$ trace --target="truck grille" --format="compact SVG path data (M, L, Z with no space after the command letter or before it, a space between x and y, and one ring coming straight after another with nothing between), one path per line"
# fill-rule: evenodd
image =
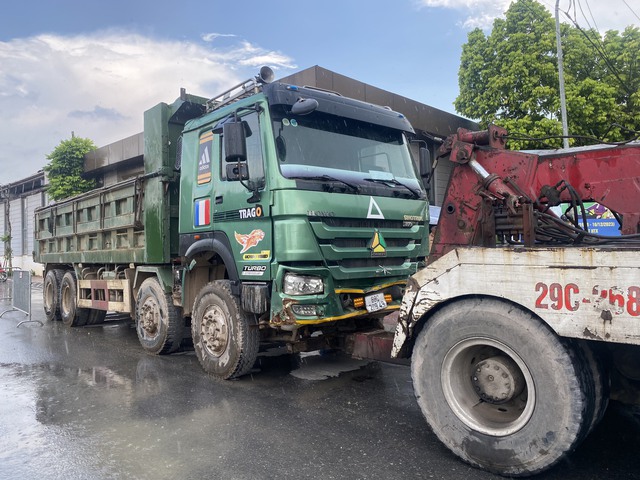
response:
M411 273L418 256L421 252L421 241L425 225L417 224L406 226L402 220L376 220L330 217L314 218L308 218L327 265L336 279L360 277L365 278L374 275L403 276ZM374 254L369 247L376 231L380 233L387 250L381 255Z
M384 229L399 229L403 228L403 221L399 220L355 219L332 217L322 217L322 223L329 227L353 228Z

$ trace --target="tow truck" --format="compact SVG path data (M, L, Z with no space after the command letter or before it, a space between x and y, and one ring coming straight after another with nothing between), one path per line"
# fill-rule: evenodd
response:
M393 341L392 357L411 358L412 379L418 404L432 430L449 449L470 464L506 476L524 476L538 473L552 466L578 446L601 419L610 399L640 404L640 146L639 142L539 151L507 151L507 131L493 125L480 133L461 129L446 139L437 156L455 163L426 266L408 280ZM620 227L614 236L595 232L588 219L589 201L606 208L608 218L599 219Z

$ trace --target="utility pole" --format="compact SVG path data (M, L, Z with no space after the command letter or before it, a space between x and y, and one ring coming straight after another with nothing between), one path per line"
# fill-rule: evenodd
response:
M561 103L561 115L563 138L563 148L569 148L568 130L566 106L565 85L564 79L562 46L561 41L559 14L559 4L560 0L556 0L555 13L556 36L557 44L558 69L559 77L560 105Z

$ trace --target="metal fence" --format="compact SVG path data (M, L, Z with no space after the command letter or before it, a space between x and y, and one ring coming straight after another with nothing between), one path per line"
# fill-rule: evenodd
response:
M12 290L11 298L12 302L12 308L1 313L0 318L6 313L14 311L19 311L24 313L30 318L21 322L17 325L18 327L24 323L29 322L36 322L43 326L41 321L31 319L31 271L14 269L11 274Z
M29 271L19 270L13 270L13 288L12 307L16 310L21 311L30 316L31 316L31 274Z

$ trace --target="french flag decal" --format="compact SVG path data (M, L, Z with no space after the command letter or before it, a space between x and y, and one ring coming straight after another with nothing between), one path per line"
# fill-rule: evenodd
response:
M203 199L195 201L194 216L194 223L196 227L210 225L210 199Z

